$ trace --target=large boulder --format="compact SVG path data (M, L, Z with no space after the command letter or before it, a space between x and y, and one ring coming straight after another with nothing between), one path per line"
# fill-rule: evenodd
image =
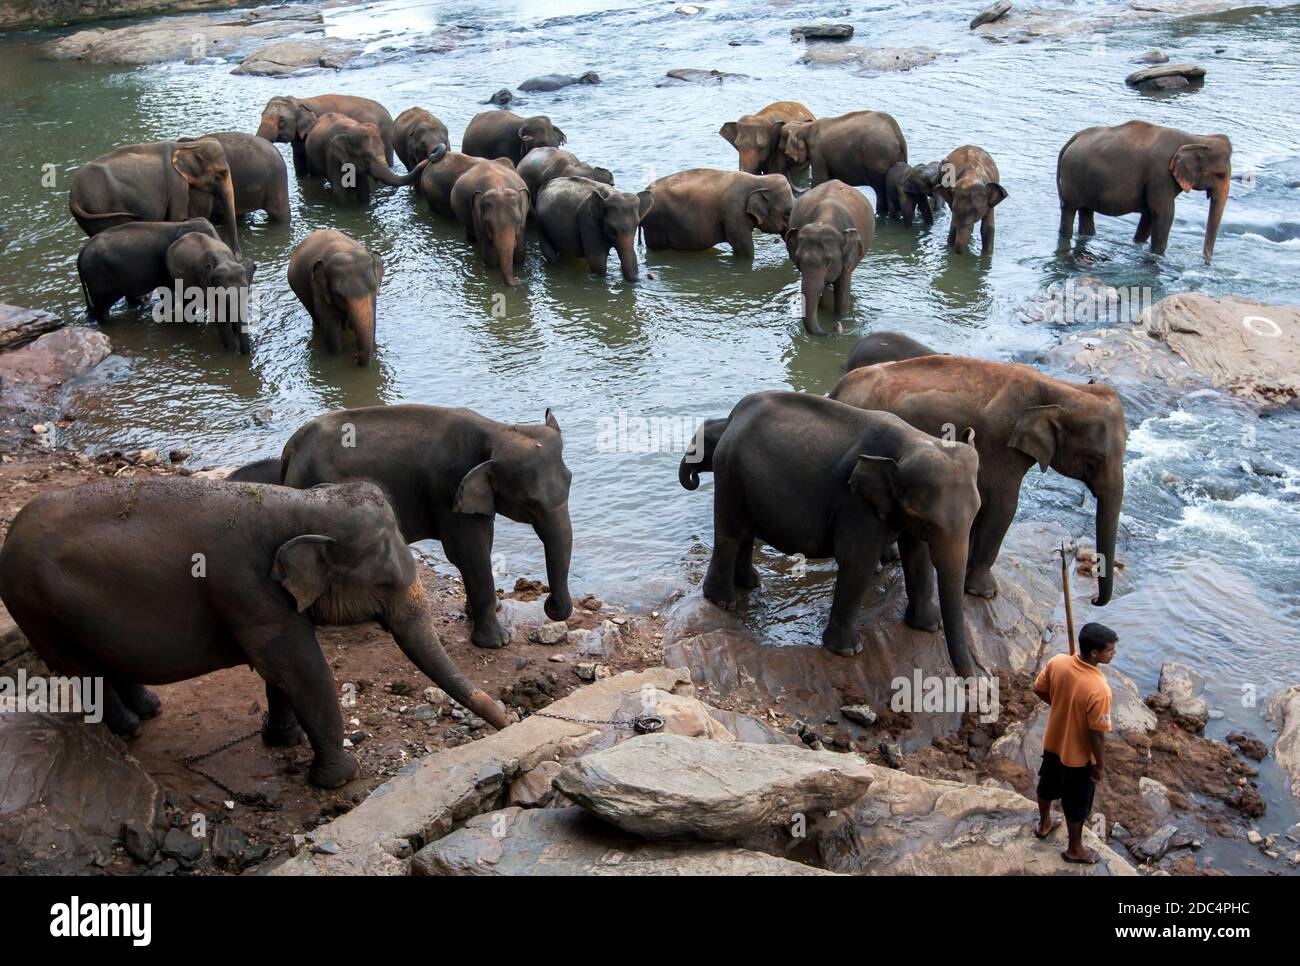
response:
M265 76L283 76L301 71L322 68L340 68L362 52L361 48L343 42L322 38L317 39L283 40L259 48L246 56L231 73Z
M62 320L50 313L36 309L30 309L7 304L0 304L0 351L14 349L32 342L41 336L60 328L63 324Z
M867 764L855 756L776 745L723 742L665 734L650 734L631 738L606 751L587 754L557 775L553 784L566 797L622 829L649 838L695 837L716 841L734 841L793 823L800 816L842 808L862 795L871 780Z
M1202 83L1207 69L1194 64L1184 63L1182 64L1164 64L1157 66L1144 68L1131 73L1126 79L1126 84L1139 90L1147 92L1185 88Z
M8 352L0 353L0 393L6 397L6 406L34 405L66 381L91 369L105 359L112 351L110 338L98 330L83 326L67 326L40 336L35 341Z
M927 778L873 765L867 767L874 777L868 791L858 802L815 824L811 830L826 868L845 874L899 875L1135 875L1134 867L1086 828L1083 841L1098 852L1102 860L1095 866L1068 864L1059 856L1067 844L1063 826L1043 840L1035 839L1032 830L1038 816L1037 805L1012 791L993 786L978 786Z
M87 724L81 715L14 711L0 713L0 849L6 857L6 866L20 872L75 875L91 865L104 865L114 855L114 840L127 822L144 829L157 829L162 821L163 792L104 724Z
M548 810L509 808L473 817L465 825L419 851L412 862L412 872L418 875L633 876L637 875L714 876L757 875L801 876L831 874L811 867L760 852L703 842L651 842L635 837L586 813L582 808L572 807Z
M1168 699L1170 712L1179 724L1198 734L1203 731L1209 719L1209 706L1202 694L1205 684L1204 677L1192 668L1177 662L1165 662L1162 666L1158 683L1158 692Z
M1279 692L1270 701L1267 708L1268 718L1280 731L1273 750L1274 756L1280 767L1289 775L1291 795L1300 803L1300 684Z

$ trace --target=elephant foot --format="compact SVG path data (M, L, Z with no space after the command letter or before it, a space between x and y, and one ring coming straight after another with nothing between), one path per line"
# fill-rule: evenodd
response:
M557 602L556 595L550 594L544 603L544 612L553 621L566 621L573 611L572 601L567 597L561 602Z
M314 786L327 789L337 788L356 778L360 773L359 763L355 757L343 751L337 757L323 762L319 756L314 760L309 772L308 780Z
M723 610L731 611L737 607L737 598L732 588L720 589L712 587L706 583L703 589L704 597Z
M761 579L756 569L751 565L749 567L738 569L734 579L735 586L745 590L752 590L761 586Z
M140 685L133 685L125 690L122 694L123 703L142 720L152 719L161 712L161 701L155 693Z
M909 605L905 614L905 622L910 628L929 633L937 632L941 627L941 617L937 607L933 602L913 608Z
M509 642L509 638L493 614L490 619L480 622L476 622L471 635L471 643L478 647L486 649L499 649L505 647Z
M263 744L269 747L288 747L300 744L306 738L305 733L296 720L286 725L278 726L272 725L269 719L262 726L261 737Z
M109 701L104 712L104 722L115 735L128 740L135 737L139 732L141 725L140 717L133 711L117 701Z
M966 593L987 599L993 599L997 594L997 583L991 572L986 570L982 572L972 572L967 574L965 585Z
M851 629L847 631L829 625L822 634L823 645L834 654L842 656L853 656L862 652L862 645Z

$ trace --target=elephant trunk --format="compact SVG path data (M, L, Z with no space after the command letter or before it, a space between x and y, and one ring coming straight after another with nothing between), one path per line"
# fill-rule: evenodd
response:
M810 334L817 335L824 334L818 323L818 310L826 283L826 272L822 270L814 270L801 273L801 282L803 318L806 331Z
M237 224L237 211L233 183L231 177L226 177L222 183L221 193L224 210L224 221L230 248L236 256L241 255Z
M1098 584L1097 594L1092 601L1093 606L1104 606L1110 601L1113 592L1115 563L1115 552L1119 517L1123 494L1123 485L1122 480L1114 492L1104 491L1099 495L1096 516L1096 550L1099 557Z
M356 361L359 366L369 366L375 346L376 312L376 299L373 295L348 300L345 311L347 319L356 336Z
M624 280L628 282L637 282L639 275L639 269L634 246L634 236L629 236L616 239L615 247L619 260Z
M549 595L544 605L545 612L554 621L566 620L573 610L568 587L568 577L572 546L572 529L566 503L535 523L533 528L544 545Z
M257 137L273 143L277 141L277 123L273 118L263 117L256 134Z
M758 174L762 173L760 170L763 159L756 150L750 149L742 149L739 153L739 170L751 174Z
M417 579L385 622L402 652L429 678L452 698L498 730L505 728L510 723L501 708L482 690L474 686L451 660L441 646L424 594Z
M1229 179L1224 178L1221 185L1209 192L1210 204L1203 250L1204 260L1209 261L1212 257L1219 227L1226 205L1229 193Z
M398 176L384 161L376 160L370 167L370 175L384 184L395 187L408 186L415 183L428 163L428 159L424 159L404 175Z
M493 232L491 243L495 249L498 264L505 284L514 287L517 283L514 271L514 260L517 241L515 228L513 226Z
M965 585L968 551L968 540L964 537L953 537L942 545L937 541L930 541L931 557L936 570L938 595L945 638L952 665L959 676L972 677L977 673L977 668L967 643L964 615Z
M973 223L958 226L954 235L953 248L955 253L961 255L967 254L969 244L973 229Z

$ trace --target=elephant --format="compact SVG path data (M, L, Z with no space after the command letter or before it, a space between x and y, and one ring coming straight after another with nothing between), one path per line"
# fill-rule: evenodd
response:
M646 246L652 249L703 250L727 241L736 257L752 259L754 255L753 229L784 236L795 200L790 183L783 175L754 175L738 171L699 168L685 171L659 179L648 186L655 202L642 223Z
M592 273L605 276L609 249L616 250L625 282L635 282L639 276L635 245L638 226L655 202L649 190L636 194L620 191L592 179L579 177L559 177L547 183L536 203L536 218L544 256L548 262L557 262L561 256L585 256Z
M875 191L878 207L885 196L885 176L891 166L900 161L907 161L907 143L896 120L890 114L874 111L859 111L835 117L800 123L786 123L781 132L781 149L791 167L796 168L811 164L813 187L834 178L855 186L868 185Z
M844 372L886 361L896 361L923 356L941 354L920 342L900 333L884 331L871 333L860 338L848 355L844 368Z
M967 252L971 234L975 223L980 222L981 254L992 254L995 237L995 209L1007 196L1007 192L999 182L999 173L995 162L985 150L973 145L966 145L953 150L942 163L943 175L936 190L952 211L947 245L959 255Z
M881 213L888 217L899 217L909 227L913 224L918 207L926 226L933 225L932 199L940 197L937 190L942 174L942 162L933 162L923 165L911 165L906 162L897 162L886 172L884 201Z
M462 140L462 153L489 159L507 157L515 166L533 149L543 147L559 147L568 142L564 132L553 125L549 118L542 115L525 118L508 111L490 110L475 115L466 127Z
M311 233L295 246L289 261L287 272L290 288L307 309L329 352L341 352L343 331L351 329L356 337L356 363L361 366L369 366L375 347L377 300L384 273L383 258L342 232L331 229L321 229Z
M547 183L556 178L567 177L587 178L610 186L614 185L614 177L607 169L586 164L570 152L554 147L533 148L516 166L516 170L525 183L535 204Z
M334 198L338 203L345 203L352 194L362 204L368 204L370 197L370 179L374 178L388 185L397 187L415 184L428 163L427 159L420 161L402 177L392 171L384 156L385 146L378 129L373 123L360 123L342 114L330 113L319 117L306 138L305 147L310 175L328 177Z
M822 634L823 645L838 655L860 653L853 623L884 548L897 539L901 547L908 602L905 620L912 627L933 632L942 624L952 665L963 676L975 673L966 639L962 582L966 569L970 526L980 508L977 453L966 441L945 444L888 413L867 412L824 397L788 391L766 391L744 397L725 420L710 421L681 462L678 479L687 490L696 488L700 470L716 475L714 502L714 548L702 589L705 597L727 610L736 606L736 588L752 589L761 583L751 561L756 538L781 552L813 558L835 557L838 572L830 618ZM935 607L933 593L935 571L939 582L939 608Z
M791 166L781 149L781 132L787 122L811 122L817 118L803 105L789 100L769 104L755 114L741 116L738 121L725 122L718 133L738 150L739 171L755 174L783 174L792 179L807 169L806 163L796 168Z
M1157 255L1165 253L1177 196L1183 191L1204 190L1210 202L1203 248L1203 259L1210 261L1229 193L1232 146L1226 135L1196 135L1134 119L1114 127L1094 127L1075 133L1058 155L1057 183L1061 212L1059 233L1062 238L1070 238L1077 211L1079 235L1095 235L1094 213L1115 216L1137 212L1141 215L1133 240L1140 244L1150 239L1150 251Z
M486 263L499 268L506 286L517 285L515 268L523 264L525 251L525 229L531 201L527 186L505 158L493 161L480 160L457 179L452 189L450 201L453 213L465 228L467 242L477 242Z
M169 477L106 480L43 494L21 508L0 551L0 597L38 654L59 675L103 677L104 723L124 738L139 733L141 719L157 716L162 702L145 685L171 684L229 667L250 664L265 681L268 709L261 736L267 746L297 745L305 734L315 755L307 778L316 787L335 788L357 777L360 765L345 748L339 701L331 671L316 639L316 626L379 621L412 663L452 697L499 730L509 724L503 711L485 692L470 682L443 651L412 555L378 486L360 481L299 491L284 487Z
M424 169L417 183L417 192L427 200L430 211L449 218L455 218L455 213L451 205L451 192L457 180L467 171L484 159L457 152L450 151L431 159L429 164ZM510 163L508 159L496 159L504 164Z
M231 170L220 142L210 138L190 142L166 141L126 146L85 164L74 176L69 193L69 207L81 229L91 236L109 228L132 221L183 221L189 218L195 194L221 197L228 244L237 255L240 251Z
M216 230L206 218L192 218L177 222L128 222L100 232L89 239L78 254L77 267L87 307L88 320L102 325L107 322L111 308L123 297L133 304L143 304L154 289L171 286L173 280L165 260L169 247L183 235L193 232L202 233L214 240L218 238Z
M272 221L288 223L290 219L287 170L283 157L273 144L255 136L239 132L218 132L202 135L199 139L181 138L182 143L210 137L222 145L229 167L234 193L237 216L260 210L265 210ZM209 194L192 192L190 196L190 216L210 218L214 208L220 208L220 199Z
M260 460L240 467L230 472L224 479L229 482L240 482L261 483L279 485L282 479L281 460L277 457Z
M1036 462L1044 473L1049 468L1084 483L1097 500L1095 531L1097 552L1103 560L1094 605L1105 606L1113 592L1116 537L1124 490L1125 420L1122 402L1113 388L1097 384L1073 385L1050 377L1029 366L938 354L876 364L848 372L831 392L830 398L867 409L893 413L926 432L949 439L957 427L973 427L979 458L979 485L982 507L973 525L966 591L981 597L995 597L998 588L991 570L1016 511L1022 479Z
M203 293L202 311L207 315L207 321L216 325L223 347L247 355L251 351L250 328L250 288L257 265L249 259L235 256L223 242L202 232L190 232L181 236L166 249L165 264L169 277L184 285L181 309L187 317L197 317L199 309L191 300L190 291ZM173 312L178 312L174 295L172 299Z
M441 120L426 110L414 106L400 113L393 123L393 148L408 171L430 155L439 144L446 150L450 150L448 130Z
M394 160L393 121L387 110L375 100L350 95L329 94L304 99L282 96L272 97L264 108L256 136L268 141L290 143L296 176L302 178L310 174L305 147L306 138L319 117L328 113L343 114L360 123L372 123L378 128L385 147L385 158L390 167Z
M550 591L543 610L554 621L566 620L573 610L567 582L573 538L568 508L571 474L563 462L560 426L548 408L542 425L499 423L470 410L408 404L335 411L301 426L286 443L281 456L282 484L304 489L322 483L366 478L382 487L393 507L404 540L409 543L427 539L441 540L448 560L461 572L473 625L471 641L481 648L500 648L509 642L495 615L497 601L491 560L495 514L532 526L544 547ZM339 446L346 433L355 445Z
M593 85L602 83L598 74L589 71L577 76L554 74L543 75L526 80L518 86L518 90L528 93L541 92L552 92L569 86L582 85Z
M833 286L836 318L849 314L852 274L873 240L875 216L870 202L862 193L838 180L830 180L805 192L795 201L785 238L789 254L801 276L803 320L806 331L814 335L825 334L818 323L818 309L826 288ZM842 330L837 321L836 331Z

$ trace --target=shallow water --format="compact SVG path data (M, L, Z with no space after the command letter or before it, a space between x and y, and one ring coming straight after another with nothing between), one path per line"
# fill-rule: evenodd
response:
M760 236L753 264L736 263L725 248L703 253L650 253L643 261L656 277L633 286L590 278L579 263L548 269L533 243L519 288L506 291L504 316L492 315L500 279L473 256L455 225L432 219L405 189L380 188L370 210L336 207L318 184L292 184L293 226L266 225L259 214L241 235L257 264L264 320L251 360L222 352L215 334L119 312L107 327L121 360L66 394L73 442L91 447L192 446L199 462L224 465L275 453L300 422L330 408L402 401L466 405L503 420L536 421L552 406L565 432L575 531L572 589L650 606L701 573L711 541L711 482L688 494L675 481L680 445L655 453L601 451L600 430L621 417L696 419L723 416L744 393L775 386L827 392L855 338L872 329L900 329L941 349L997 358L1024 357L1058 339L1060 328L1022 322L1018 313L1052 283L1091 274L1115 286L1150 286L1154 298L1186 289L1300 303L1300 6L1261 6L1242 13L1135 25L1061 42L992 44L969 34L970 4L881 1L853 15L861 44L941 48L945 58L907 73L860 76L843 67L802 65L788 29L799 21L846 19L843 3L762 6L749 0L712 0L697 18L673 14L673 3L419 3L401 0L328 14L331 35L401 45L401 31L465 26L467 38L456 51L289 79L231 77L229 63L116 69L43 61L34 49L48 34L19 34L1 40L0 104L10 136L0 140L0 216L12 239L0 255L0 299L78 317L82 309L74 262L83 237L66 212L66 187L78 164L123 144L223 129L255 130L262 105L273 94L342 91L379 98L392 112L420 104L447 122L454 142L490 93L540 73L598 71L604 84L525 96L519 112L550 114L581 158L608 167L627 189L689 166L735 167L735 151L716 134L720 124L777 99L799 99L822 117L866 107L891 111L905 130L913 162L939 159L961 143L981 144L997 159L1009 197L999 210L997 251L991 260L945 254L946 213L931 230L884 223L854 281L855 308L840 337L810 338L797 321L798 278L779 238ZM1242 703L1246 684L1263 696L1299 679L1300 417L1257 418L1222 396L1129 396L1130 448L1122 549L1136 593L1097 613L1124 633L1120 666L1152 691L1160 661L1176 655L1207 673L1210 702L1226 714L1213 733L1238 725L1264 734L1259 708ZM1058 148L1078 128L1136 118L1233 139L1235 182L1212 266L1200 262L1205 197L1182 198L1166 258L1154 259L1130 243L1136 218L1098 219L1098 236L1057 255L1054 168ZM340 227L386 257L376 363L364 370L315 346L308 317L282 280L292 244L317 227ZM769 581L748 612L780 642L815 641L829 604L832 568L816 565L807 579L788 577L789 561L768 552L760 564ZM1154 99L1124 86L1138 54L1153 47L1209 67L1205 89ZM1035 474L1026 484L1020 519L1054 519L1087 536L1092 521L1081 483ZM544 573L540 546L523 526L497 528L500 582ZM749 76L719 85L657 87L668 68L716 68ZM1296 819L1273 769L1266 778L1273 823ZM1242 472L1241 461L1267 454L1285 467L1281 479ZM40 186L43 164L59 172L55 188ZM1178 636L1162 629L1194 605ZM1201 574L1194 586L1168 574Z

